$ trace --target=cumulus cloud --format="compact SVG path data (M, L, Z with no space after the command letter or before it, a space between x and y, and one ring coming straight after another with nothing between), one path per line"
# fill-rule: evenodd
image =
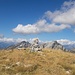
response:
M16 39L12 38L7 38L3 37L5 38L0 38L0 42L2 42L11 43L9 42L18 43L24 41L28 41L26 39L20 38Z
M57 15L62 14L60 13L62 12L57 10L53 12L49 11L45 12L44 18L46 18L50 20L54 20L52 19L55 18Z
M3 37L5 38L0 38L0 42L12 43L16 43L14 44L19 43L23 41L30 41L28 42L33 43L34 39L38 39L39 41L39 43L44 43L47 42L45 43L50 42L52 41L43 41L38 38L39 37L34 38L31 38L27 40L28 39L20 38L15 39L13 38L9 38ZM56 41L63 45L66 45L75 44L75 41L73 41L66 39L61 39Z
M12 30L16 33L28 34L32 34L33 33L34 34L44 32L57 32L64 29L69 28L70 28L70 26L66 24L64 24L56 25L55 23L49 24L44 18L43 20L39 20L39 21L31 25L31 24L26 25L18 24L18 26Z
M65 1L62 6L61 8L64 10L67 10L73 7L75 7L75 1L73 0L69 0L71 1Z
M60 9L61 10L56 10L53 12L49 11L45 12L45 17L49 19L49 20L53 20L51 21L55 23L59 23L62 24L60 23L68 24L75 25L75 1L68 1L70 2L66 1L65 1Z
M63 45L75 44L75 41L71 41L66 39L61 39L56 41Z
M25 25L19 24L18 25L18 26L12 30L16 33L25 34L29 34L34 33L34 34L39 32L39 30L37 29L38 28L33 25L29 24L24 26Z
M12 38L7 38L3 37L5 38L0 38L0 42L14 42L14 39Z
M14 32L16 32L16 33L22 33L22 34L32 34L33 33L34 34L42 32L42 29L45 29L41 27L45 26L46 23L46 20L41 20L33 24L27 24L27 25L18 24L18 26L16 28L13 29ZM41 29L42 28L42 29Z
M19 24L14 28L12 30L13 32L21 34L35 34L45 32L49 33L54 32L58 32L67 28L71 28L73 24L74 26L75 24L75 1L71 0L69 1L65 1L62 6L61 6L59 10L55 10L54 12L49 11L45 12L43 19L40 20L35 23L31 24L23 25L24 24Z
M29 41L31 43L33 43L35 39L38 39L39 43L43 43L42 39L41 41L38 37L34 38L30 38Z
M34 39L38 39L40 44L41 43L44 42L38 38L39 37L27 39L21 38L16 38L18 39L13 38L9 38L3 37L4 38L0 38L0 42L11 43L16 43L14 44L19 43L23 41L26 41L27 43L27 41L31 43L33 43Z
M17 38L19 39L14 39L14 41L18 43L23 41L27 41L27 39L21 38Z
M54 19L53 17L53 22L60 23L64 23L68 24L75 25L75 7L71 9L68 10L68 11L61 13L63 14L57 15Z

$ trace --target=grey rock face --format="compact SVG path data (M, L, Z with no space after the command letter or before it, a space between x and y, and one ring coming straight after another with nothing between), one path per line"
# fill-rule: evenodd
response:
M18 49L27 48L31 46L31 44L29 42L23 41L22 42L12 46L10 46L6 49L13 49L17 48Z
M26 48L30 47L31 44L29 42L23 41L22 42L18 44L16 48Z
M12 49L12 50L16 48L20 50L23 50L21 49L25 50L27 48L31 48L30 51L33 52L41 51L43 48L47 48L56 49L60 49L65 51L69 51L68 50L64 48L61 44L56 41L45 43L40 43L39 45L39 41L36 37L36 39L34 39L32 44L26 41L22 41L22 42L12 46L10 46L6 49Z
M44 47L47 48L58 49L65 50L65 49L61 44L56 41L52 41L54 42L51 42L44 44Z

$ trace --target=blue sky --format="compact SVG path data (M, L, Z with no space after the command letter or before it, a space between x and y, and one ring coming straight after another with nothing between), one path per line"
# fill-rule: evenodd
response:
M29 40L31 37L31 39L34 38L38 37L40 40L45 41L56 40L65 39L73 41L75 40L75 21L74 23L75 17L75 13L73 13L75 10L73 10L75 7L75 1L71 0L0 0L0 36L3 36L8 39L9 38L17 39L18 38L23 38ZM70 19L70 17L72 18L74 19Z

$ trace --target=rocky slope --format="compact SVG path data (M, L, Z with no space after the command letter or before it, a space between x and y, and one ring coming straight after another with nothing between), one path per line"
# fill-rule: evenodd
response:
M7 49L15 49L26 48L30 47L31 45L29 42L23 41L22 42L14 45L12 45L6 48Z
M61 44L56 41L45 43L40 44L36 45L37 43L34 44L34 45L31 43L25 41L21 41L23 42L10 46L6 48L9 49L13 49L18 48L16 49L23 48L29 48L27 47L31 48L30 47L34 48L35 45L35 49L38 48L42 48L40 49L47 48L56 49L60 49L65 51L66 50ZM36 48L36 46L37 46L37 47ZM34 49L34 51L35 51L35 50Z
M52 41L54 42L49 42L44 44L44 48L48 48L55 49L60 49L65 51L66 50L61 44L56 41Z
M75 48L75 44L70 44L66 45L68 44L64 45L61 45L59 41L59 43L56 41L51 41L53 42L41 43L40 45L42 49L43 47L50 48L59 48L57 49L61 48L62 50L66 48L68 50L73 50ZM18 48L25 47L23 48L28 47L30 47L31 43L24 41L21 42L16 44L13 42L7 42L9 43L5 42L0 42L0 49L9 48L9 49L14 48ZM20 44L23 43L22 45ZM28 46L27 47L27 45L28 45Z

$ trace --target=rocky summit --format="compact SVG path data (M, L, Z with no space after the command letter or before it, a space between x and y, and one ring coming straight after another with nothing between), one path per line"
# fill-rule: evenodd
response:
M59 49L66 51L67 49L62 46L61 44L56 41L49 42L45 43L42 43L40 44L38 39L36 39L38 38L34 39L32 43L26 42L28 41L23 41L20 43L13 45L12 45L6 48L9 49L20 49L18 50L23 49L30 48L31 52L35 52L40 51L44 48Z
M12 45L6 48L7 49L24 49L30 47L32 45L30 43L26 41L21 41L23 42L13 45Z
M61 44L56 41L52 41L54 42L49 42L44 44L44 48L48 48L55 49L60 49L65 51L66 50Z

